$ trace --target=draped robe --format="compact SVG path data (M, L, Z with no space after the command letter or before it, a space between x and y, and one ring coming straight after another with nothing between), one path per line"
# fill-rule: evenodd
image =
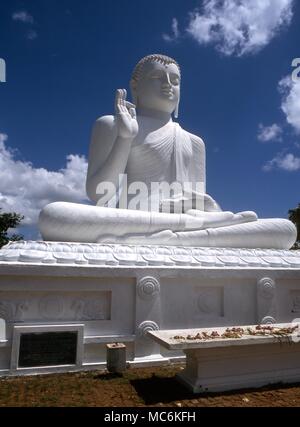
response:
M128 189L132 183L141 182L145 184L149 192L141 197L147 197L147 202L148 210L159 211L160 202L164 199L170 197L170 194L164 192L163 186L160 192L157 191L158 186L153 186L153 183L161 184L163 182L170 184L179 183L182 189L191 188L194 192L198 191L205 192L205 150L203 142L181 128L179 124L171 121L163 127L145 136L142 134L133 142L129 156L125 173L127 177ZM128 204L133 199L134 195L128 195ZM142 203L141 208L146 205Z

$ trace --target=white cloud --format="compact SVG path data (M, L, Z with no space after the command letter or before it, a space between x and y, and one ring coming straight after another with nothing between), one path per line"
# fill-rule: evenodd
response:
M0 133L0 148L2 143L3 144L8 138L8 136L6 134L2 133Z
M58 171L49 171L43 168L35 168L31 163L17 160L14 152L6 146L7 135L0 133L0 206L4 211L11 212L16 212L26 216L22 224L29 225L36 225L40 210L48 203L56 201L65 201L82 203L87 203L85 184L87 168L87 162L84 156L72 155L67 156L65 168Z
M176 18L173 18L172 23L172 35L166 34L165 33L162 35L163 39L167 42L172 42L177 40L180 36L180 32L178 26L178 22Z
M14 21L23 23L29 26L29 29L34 23L34 17L27 12L28 11L22 10L14 13L13 12L12 18ZM26 38L29 40L35 40L38 36L37 32L31 28L28 32L27 31Z
M265 126L262 124L259 125L258 134L258 140L262 142L281 141L282 139L282 129L279 125L275 124L273 124L270 126Z
M293 15L293 6L294 0L204 0L202 10L197 9L191 13L190 20L187 31L200 45L212 44L219 51L226 55L235 55L239 56L257 52L266 46L282 28L286 28L291 22Z
M18 11L14 13L13 12L12 19L15 21L17 21L28 24L32 24L34 23L34 19L32 15L30 15L27 11L23 10L22 11Z
M282 99L281 110L285 113L287 122L293 127L297 134L300 134L300 81L294 82L291 77L292 76L288 76L284 78L279 82L279 89L282 95Z
M263 171L268 172L274 169L279 169L284 170L290 172L294 172L300 170L300 158L295 156L294 155L290 153L286 154L285 155L281 153L276 156L276 157L269 161L263 166Z

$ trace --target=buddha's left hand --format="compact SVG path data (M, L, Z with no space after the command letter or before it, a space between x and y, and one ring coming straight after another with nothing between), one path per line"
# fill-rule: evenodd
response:
M188 211L192 209L209 212L220 212L221 208L213 198L207 194L201 194L194 191L188 191L181 195L176 195L169 199L165 199L160 202L160 212L183 213Z

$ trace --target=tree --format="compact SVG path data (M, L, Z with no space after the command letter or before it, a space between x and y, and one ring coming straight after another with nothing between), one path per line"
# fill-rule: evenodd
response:
M23 240L23 236L16 234L10 235L8 234L8 230L12 228L15 228L20 224L24 217L22 215L15 213L2 213L0 207L0 248L5 245L10 241L18 241Z
M288 211L290 221L291 221L296 225L297 229L297 241L295 245L296 250L300 245L300 203L299 203L297 208L289 210L289 213Z

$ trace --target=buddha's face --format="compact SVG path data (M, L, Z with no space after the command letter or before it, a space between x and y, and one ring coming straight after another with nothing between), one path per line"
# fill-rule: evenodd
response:
M144 65L142 74L137 84L137 87L134 89L137 100L138 108L145 108L160 111L171 114L175 109L178 103L180 95L180 72L176 64L165 65L159 62L149 62Z

